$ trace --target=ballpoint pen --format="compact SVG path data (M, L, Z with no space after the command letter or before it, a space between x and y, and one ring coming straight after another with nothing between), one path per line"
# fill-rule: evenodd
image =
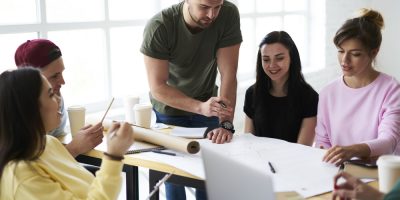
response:
M156 153L168 155L172 156L176 156L176 154L171 152L166 152L159 150L153 150L150 152Z
M222 108L227 108L226 104L222 101L217 102L220 104Z
M340 165L338 171L339 172L343 171L345 166L345 164L343 163L341 164Z
M272 173L276 173L276 171L274 167L273 167L271 162L268 162L268 164Z

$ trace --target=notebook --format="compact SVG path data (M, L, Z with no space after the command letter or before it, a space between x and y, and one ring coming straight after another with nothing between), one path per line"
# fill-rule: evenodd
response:
M222 200L226 199L233 200L241 200L245 199L260 200L275 200L275 194L273 188L272 179L266 174L251 168L202 146L201 150L205 171L207 195L209 200Z

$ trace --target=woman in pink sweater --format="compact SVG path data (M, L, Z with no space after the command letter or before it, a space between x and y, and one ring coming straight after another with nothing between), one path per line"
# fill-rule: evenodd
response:
M361 16L347 20L337 32L334 38L334 42L338 50L338 59L342 70L343 76L329 84L321 91L318 109L316 132L316 146L321 148L328 149L322 161L338 165L354 157L367 158L387 154L400 154L400 148L397 144L400 138L400 85L393 77L378 71L372 66L379 51L382 38L381 29L384 23L381 14L373 10L362 9Z

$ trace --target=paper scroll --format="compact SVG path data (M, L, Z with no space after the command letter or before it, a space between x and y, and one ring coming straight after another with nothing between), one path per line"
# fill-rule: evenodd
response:
M196 141L178 137L159 132L149 129L142 128L137 126L133 126L134 132L134 136L136 140L141 141L147 142L163 146L170 149L187 153L195 154L195 153L199 152L200 148L200 144Z

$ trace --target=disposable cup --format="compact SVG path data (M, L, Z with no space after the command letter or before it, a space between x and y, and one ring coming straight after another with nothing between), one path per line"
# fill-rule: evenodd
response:
M390 191L392 189L396 182L400 177L400 156L390 155L383 155L378 158L377 162L378 168L379 186L379 190L382 192L386 193Z
M151 122L152 105L150 104L136 104L134 107L136 125L146 128L150 128Z
M84 128L85 122L85 107L77 105L75 106L71 106L67 108L69 118L71 134L73 138L83 126Z
M135 113L133 109L135 105L139 103L140 99L138 96L126 96L128 97L124 97L123 101L125 113L125 121L132 124L135 124Z

